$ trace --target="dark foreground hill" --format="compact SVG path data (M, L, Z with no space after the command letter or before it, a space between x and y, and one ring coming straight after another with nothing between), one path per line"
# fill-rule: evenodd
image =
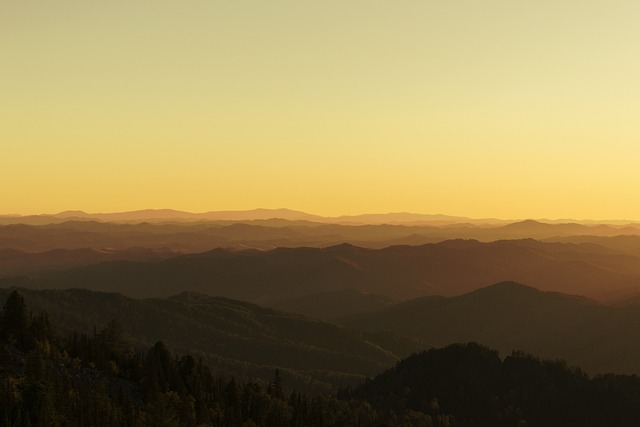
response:
M111 321L103 328L88 334L73 333L65 337L55 332L47 315L43 313L29 315L23 296L12 290L0 312L0 421L3 426L186 426L337 427L347 426L428 427L547 427L636 426L640 415L640 380L637 376L605 375L591 379L578 368L570 368L562 361L545 361L521 352L515 352L501 360L498 352L474 343L458 344L413 355L360 386L343 388L338 394L306 395L290 389L289 376L276 369L269 381L249 382L222 375L218 367L208 367L189 354L174 356L164 343L158 342L144 349L134 348L126 341L119 323Z
M515 353L501 361L497 352L476 344L459 344L414 355L360 386L341 390L337 396L329 394L310 396L292 390L278 369L268 382L247 382L224 376L190 355L174 356L164 343L158 342L149 348L135 349L126 341L117 322L110 322L105 328L90 334L73 333L65 338L54 332L46 313L29 316L23 297L14 290L7 298L0 314L0 422L7 427L43 426L184 426L336 427L349 426L423 427L592 426L614 425L618 427L635 426L640 415L640 379L636 377L607 375L590 379L577 368L568 368L565 363L544 361L523 353Z
M338 385L351 383L376 373L405 355L424 347L414 340L403 339L392 334L365 334L314 319L224 298L216 298L194 293L184 293L167 299L133 299L117 294L94 292L80 289L35 291L23 289L24 298L34 312L46 311L57 326L68 333L73 330L90 333L105 326L111 320L117 320L133 343L141 347L148 347L160 339L179 353L192 353L219 369L244 378L270 378L276 368L286 372L292 384L303 390L329 390ZM10 289L0 289L0 300L4 300Z
M375 250L343 244L326 248L281 248L268 251L248 250L243 251L218 249L200 254L191 254L165 260L149 262L115 261L38 275L32 286L36 288L82 288L121 293L136 297L166 297L187 290L265 304L331 291L349 289L401 299L430 295L458 295L505 280L514 280L546 290L597 297L604 294L611 296L617 291L640 290L640 257L591 244L545 243L528 239L484 243L472 240L456 240L420 246L396 246ZM21 286L14 279L4 278L1 286Z
M106 327L91 334L74 334L64 337L55 333L45 312L30 317L23 297L14 290L7 298L0 314L0 422L3 427L117 426L122 427L157 426L171 427L242 426L281 427L316 427L349 425L366 415L367 419L376 419L377 413L368 404L338 401L333 395L303 395L285 387L286 376L276 369L269 382L246 382L221 374L218 368L211 369L191 355L173 356L164 343L158 342L149 348L133 349L124 338L117 322L110 322Z
M389 331L420 339L436 347L458 342L476 341L508 354L515 348L549 358L560 358L582 367L590 373L614 372L640 374L640 313L635 306L615 307L607 306L585 298L550 292L542 292L533 288L511 282L505 282L456 297L427 297L404 302L379 311L363 314L344 320L344 324L354 328L373 331Z
M514 353L501 360L497 351L472 343L459 344L414 355L351 392L345 391L345 397L365 400L375 408L384 408L399 414L413 413L413 417L427 425L472 426L476 427L525 426L533 427L636 426L640 417L640 377L604 375L590 379L578 368L570 368L562 361L544 361L525 353Z

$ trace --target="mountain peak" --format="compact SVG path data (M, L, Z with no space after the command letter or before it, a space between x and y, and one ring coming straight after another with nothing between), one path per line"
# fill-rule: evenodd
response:
M477 290L471 293L494 292L521 292L540 293L543 292L536 288L531 286L525 285L521 283L513 281L502 281L483 288Z
M505 226L504 228L516 228L531 227L552 226L552 224L548 224L543 222L531 219L526 219L526 220L514 222Z

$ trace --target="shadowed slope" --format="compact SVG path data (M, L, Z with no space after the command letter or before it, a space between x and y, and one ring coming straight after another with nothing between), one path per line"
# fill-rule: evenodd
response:
M312 317L329 321L333 321L340 318L358 313L374 311L380 309L393 305L396 301L390 298L380 295L361 292L353 289L345 289L334 291L324 292L296 298L277 301L269 305L274 308L289 312L297 313Z
M619 290L640 290L640 258L591 244L544 243L529 239L486 243L470 240L456 240L420 246L396 246L378 250L362 248L344 244L326 248L281 248L269 251L246 250L242 251L217 249L206 253L186 255L158 262L111 262L41 275L36 286L42 288L67 288L74 287L118 292L137 297L166 296L190 290L263 304L344 289L349 289L401 299L430 295L458 295L504 280L515 280L542 289L597 297L603 294L611 295ZM12 286L11 279L4 279L3 286Z
M519 352L506 356L502 361L496 351L474 343L452 345L413 355L347 394L353 398L364 399L376 408L385 408L401 414L411 410L414 419L438 420L437 425L492 426L598 427L603 425L636 426L640 415L640 378L633 376L607 376L590 379L578 368L574 368L561 361L541 360L537 357ZM431 425L425 421L411 425Z
M476 341L507 353L517 349L535 353L548 358L562 358L579 365L591 373L604 372L640 373L640 360L636 356L640 351L638 336L640 329L640 312L631 307L618 308L602 305L585 298L550 292L544 292L512 282L504 282L458 297L428 297L409 301L377 312L364 314L344 320L344 324L357 328L374 331L390 331L423 340L433 346L440 346L456 342Z
M377 372L407 353L400 345L409 345L412 352L418 349L414 341L396 338L402 353L396 354L396 348L382 346L394 342L382 335L378 341L375 334L366 335L341 327L306 317L265 308L243 302L191 293L184 293L167 299L133 299L117 294L72 289L43 291L21 290L32 312L46 311L64 331L78 330L90 333L93 327L102 328L111 319L117 320L136 344L148 347L160 339L180 353L189 353L199 356L218 369L222 369L239 376L257 376L266 380L272 378L274 368L286 370L296 377L300 385L316 390L329 389L334 385L352 382ZM0 288L0 299L5 299L10 290Z

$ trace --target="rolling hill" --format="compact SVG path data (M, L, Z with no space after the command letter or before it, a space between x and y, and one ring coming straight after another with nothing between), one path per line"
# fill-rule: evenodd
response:
M372 331L386 331L398 333L424 341L436 347L458 342L476 341L507 354L514 350L521 350L552 359L563 359L582 367L592 374L608 372L640 374L640 359L636 356L640 351L640 313L635 306L619 307L607 306L585 298L551 292L543 292L530 287L511 282L504 282L463 295L454 297L427 297L404 302L376 312L362 314L343 320L344 324L354 328Z
M511 426L577 427L610 425L636 427L640 414L640 379L636 376L620 376L608 375L589 378L578 368L572 367L561 361L544 360L519 351L501 358L496 351L474 343L452 345L415 354L352 391L345 394L352 399L364 400L374 407L386 409L413 419L408 425Z
M243 378L261 378L268 381L276 368L283 370L297 388L314 391L331 390L334 386L352 383L374 374L424 345L418 342L388 334L365 334L314 319L224 298L216 298L194 293L186 293L163 299L132 299L119 294L95 292L80 289L37 291L20 289L33 313L47 312L64 334L74 331L89 333L102 328L112 319L118 321L131 341L142 348L148 348L159 339L181 354L189 353L199 357L216 369ZM11 289L0 289L0 300L5 300Z

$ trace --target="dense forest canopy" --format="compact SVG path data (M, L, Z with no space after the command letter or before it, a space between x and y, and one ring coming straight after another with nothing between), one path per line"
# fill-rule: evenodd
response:
M30 314L21 294L14 290L7 298L0 314L0 422L5 426L374 426L633 426L640 417L640 380L637 376L607 375L590 378L578 368L573 368L560 361L545 361L517 351L502 360L496 351L474 343L452 345L415 354L360 386L343 388L338 394L307 395L288 389L280 370L275 370L271 382L242 382L216 373L191 355L175 356L161 341L146 349L133 348L124 338L121 325L113 320L91 334L59 335L46 313Z

